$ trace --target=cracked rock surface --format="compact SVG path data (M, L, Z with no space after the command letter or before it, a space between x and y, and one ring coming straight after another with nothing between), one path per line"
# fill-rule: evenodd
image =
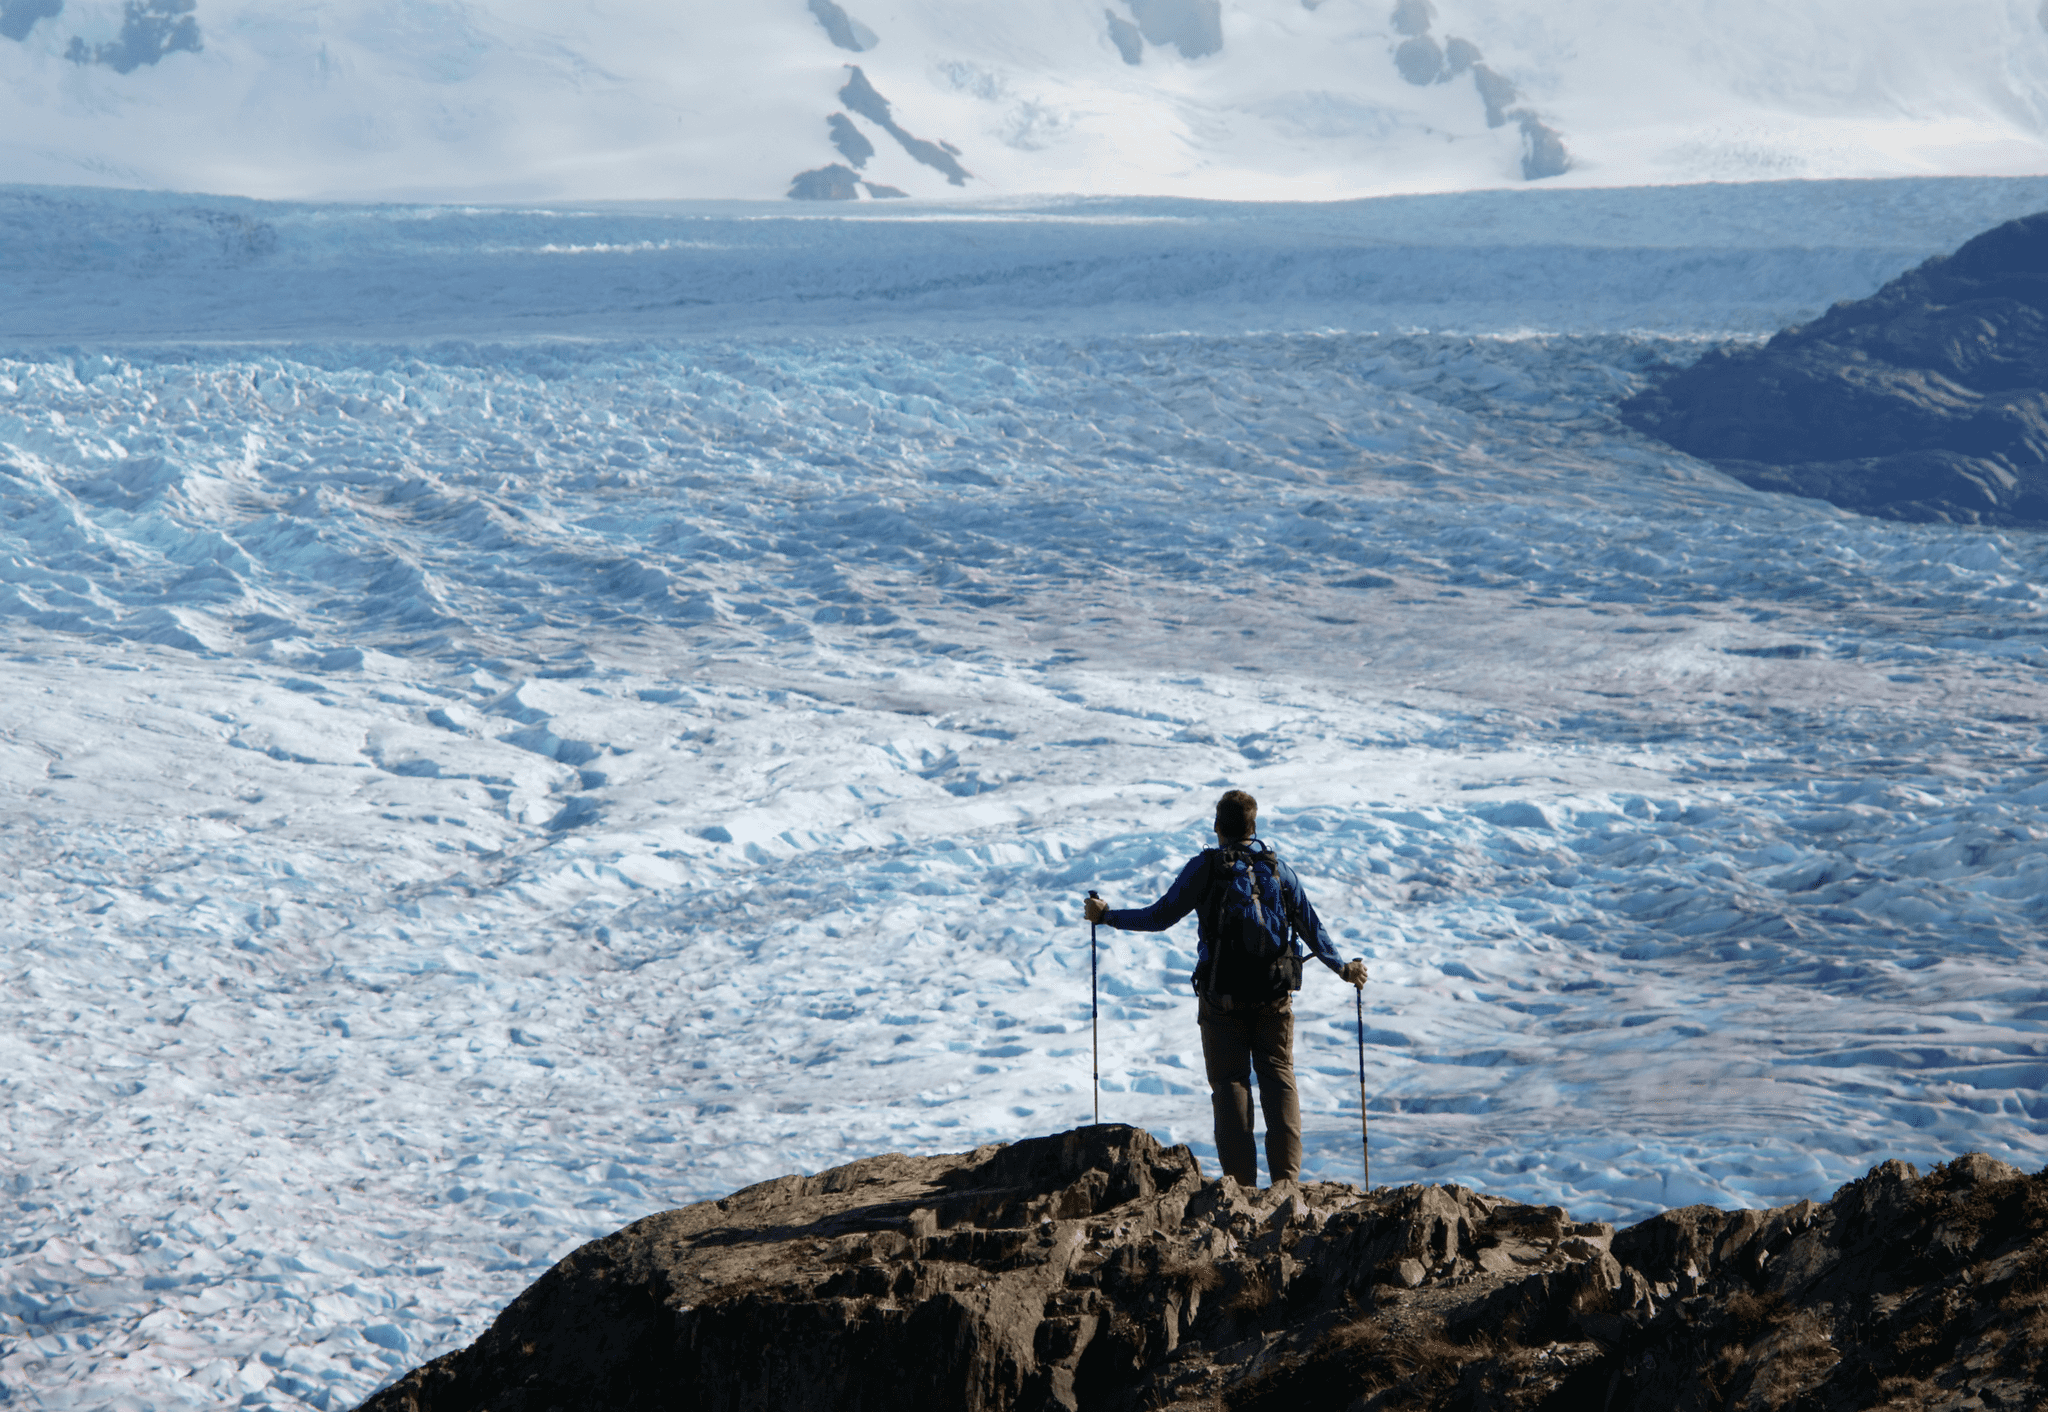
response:
M539 1412L543 1409L1260 1409L1808 1409L2034 1407L2042 1403L2048 1335L2048 1181L1974 1154L1920 1177L1905 1163L1885 1163L1832 1198L1768 1211L1672 1210L1624 1231L1447 1185L1361 1190L1337 1183L1283 1184L1267 1192L1202 1180L1193 1155L1126 1126L1102 1125L946 1157L884 1155L649 1217L569 1255L519 1297L475 1344L414 1370L363 1404L376 1412Z

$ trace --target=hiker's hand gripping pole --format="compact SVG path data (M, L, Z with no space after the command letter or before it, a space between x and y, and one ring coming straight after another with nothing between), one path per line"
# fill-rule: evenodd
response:
M1096 920L1091 916L1090 921L1091 943L1091 1028L1092 1090L1094 1106L1094 1122L1099 1125L1100 1121L1099 1040L1097 989L1097 965ZM1083 908L1087 911L1097 911L1101 901L1097 893L1091 889L1087 896L1098 908Z
M1366 1107L1365 1061L1363 1031L1363 989L1368 975L1362 959L1354 959L1347 971L1346 979L1352 979L1355 988L1355 1009L1357 1024L1357 1042L1360 1106L1361 1110L1362 1171L1364 1189L1370 1190L1370 1169L1369 1134ZM1349 973L1355 967L1355 978Z

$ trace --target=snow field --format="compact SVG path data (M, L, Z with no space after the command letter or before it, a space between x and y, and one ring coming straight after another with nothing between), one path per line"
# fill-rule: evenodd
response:
M2047 128L2048 30L2028 0L1808 0L1796 8L1750 0L1672 0L1653 8L1607 0L1573 0L1536 9L1502 0L1441 0L1427 44L1469 48L1507 93L1487 103L1476 71L1408 73L1390 0L1243 0L1172 8L1081 0L939 0L843 7L868 38L833 36L799 0L741 8L629 0L396 9L377 0L338 0L289 16L255 0L199 0L191 11L105 0L12 5L0 41L0 177L12 181L220 191L322 199L511 201L783 196L798 173L842 161L826 123L836 112L876 153L861 175L919 197L1064 192L1281 200L1524 185L1523 112L1561 137L1571 168L1547 183L1602 186L1721 180L1861 178L1939 173L2039 173ZM855 65L894 112L888 126L840 96ZM951 146L949 177L915 159L888 127ZM1151 33L1135 51L1132 18Z
M1676 336L1614 327L1534 335L1507 301L1475 333L1346 331L1334 318L1235 333L1182 328L1155 284L1106 309L1067 313L1057 266L947 332L928 308L884 338L792 300L745 315L787 329L706 338L361 344L316 339L317 300L284 346L19 348L0 364L0 604L8 622L0 918L0 1177L13 1203L0 1285L0 1381L23 1406L348 1406L401 1369L459 1344L568 1248L655 1209L880 1150L957 1150L1089 1116L1085 891L1143 903L1202 842L1216 792L1246 786L1347 953L1368 957L1370 1111L1379 1181L1448 1180L1622 1220L1691 1201L1754 1205L1821 1195L1881 1158L2048 1160L2044 699L2048 554L2040 537L1877 522L1745 489L1618 427L1613 401L1713 330L1751 331L1743 291L1688 306ZM1212 1154L1183 927L1161 937L1103 934L1103 1113ZM1317 970L1298 1001L1311 1174L1355 1175L1357 1107L1349 990ZM166 309L204 280L140 273ZM989 221L1018 270L1040 235Z

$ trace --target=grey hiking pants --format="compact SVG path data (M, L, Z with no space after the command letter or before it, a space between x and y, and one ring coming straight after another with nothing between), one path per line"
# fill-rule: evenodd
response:
M1257 1186L1257 1169L1250 1082L1254 1070L1267 1129L1266 1146L1268 1172L1272 1182L1298 1179L1302 1152L1300 1116L1293 1062L1293 1019L1290 996L1266 1006L1239 1005L1225 1013L1202 1001L1198 1014L1207 1077L1212 1091L1216 1147L1223 1172L1245 1186Z

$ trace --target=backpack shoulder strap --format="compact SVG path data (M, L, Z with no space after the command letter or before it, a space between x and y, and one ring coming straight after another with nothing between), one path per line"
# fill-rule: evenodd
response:
M1254 854L1247 850L1248 856L1254 860L1266 862L1273 877L1280 902L1280 911L1287 926L1290 941L1303 936L1304 932L1297 919L1289 890L1279 871L1281 861L1277 852L1262 840L1257 840L1261 850Z
M1211 897L1217 896L1221 889L1228 888L1234 860L1232 850L1226 847L1204 848L1201 856L1208 865L1204 892Z

